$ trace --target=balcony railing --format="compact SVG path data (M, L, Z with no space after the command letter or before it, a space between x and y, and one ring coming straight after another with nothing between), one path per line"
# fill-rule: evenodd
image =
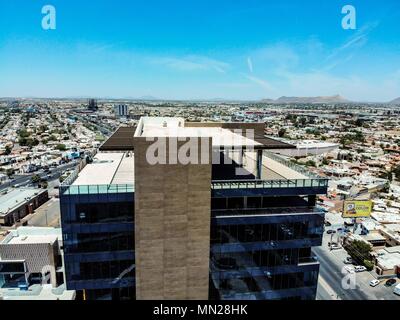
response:
M291 179L269 180L224 180L212 181L211 188L215 190L222 189L251 189L280 188L288 188L321 187L328 187L328 179L322 178L312 178L310 179Z
M107 194L130 193L134 192L134 184L110 184L108 185L64 185L60 186L60 196L70 195L74 195L101 194Z
M289 160L287 160L281 157L276 154L266 150L263 150L263 155L275 161L292 169L302 174L314 179L321 179L321 177L309 171L308 168L299 165Z
M324 215L324 210L314 207L271 207L269 208L257 208L235 209L212 209L212 216L231 216L242 215L240 216L247 215L263 215L267 214L274 215L283 214L281 215L296 214L317 214Z

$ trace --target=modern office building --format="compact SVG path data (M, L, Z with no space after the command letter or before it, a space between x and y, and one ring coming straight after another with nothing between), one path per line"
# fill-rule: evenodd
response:
M93 99L89 99L88 102L88 110L94 112L98 110L98 104L97 100Z
M97 153L93 162L89 164L81 171L77 171L65 181L64 185L60 189L60 201L64 248L64 261L66 272L66 282L68 290L75 290L83 292L84 299L130 299L135 297L134 266L135 266L134 237L134 187L133 156L129 152L123 153Z
M218 300L241 299L315 299L319 268L319 264L310 249L322 243L324 213L316 208L316 196L327 192L328 181L309 172L271 153L271 149L296 148L292 146L263 136L264 124L240 123L189 123L180 118L160 118L142 117L132 137L128 138L124 135L128 130L119 130L100 149L93 162L66 180L60 190L67 288L82 291L85 299L212 299Z
M127 117L129 114L128 106L124 104L116 104L118 105L114 105L114 111L117 117Z

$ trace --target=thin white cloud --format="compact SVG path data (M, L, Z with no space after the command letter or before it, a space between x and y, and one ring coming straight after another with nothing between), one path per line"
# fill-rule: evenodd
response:
M167 57L159 57L151 59L151 63L163 65L170 68L180 71L190 71L212 70L221 73L226 73L230 66L229 64L221 61L202 56L188 56L183 58Z
M336 48L328 55L326 59L327 61L332 59L335 58L341 54L364 46L368 41L368 36L372 30L373 30L379 25L378 21L366 24L359 29L349 38L340 46Z
M251 75L244 75L247 79L255 83L265 89L271 92L274 92L275 90L275 88L267 81Z
M247 59L247 64L250 72L253 73L253 65L252 60L249 56Z

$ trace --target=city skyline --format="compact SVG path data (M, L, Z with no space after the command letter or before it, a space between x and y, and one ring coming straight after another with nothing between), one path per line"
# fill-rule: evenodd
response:
M331 96L339 94L352 101L371 102L387 102L397 98L400 86L400 47L396 41L398 33L399 4L395 1L386 1L384 5L377 1L351 1L356 10L357 24L356 30L345 30L341 27L343 2L337 1L322 4L314 1L301 4L294 1L279 3L265 3L257 1L230 3L226 1L193 3L178 1L163 3L156 1L146 4L98 1L95 8L92 4L58 0L51 3L56 9L57 26L55 30L43 30L41 26L43 2L29 3L0 1L0 68L2 75L0 82L0 97L46 97L50 98L89 97L137 98L148 97L170 100L205 100L209 99L248 100L275 99L281 96Z

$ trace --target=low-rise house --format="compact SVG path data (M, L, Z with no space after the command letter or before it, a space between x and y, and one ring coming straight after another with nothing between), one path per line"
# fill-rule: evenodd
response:
M0 293L4 300L71 300L75 299L75 291L69 291L65 290L64 279L64 269L62 263L62 233L60 228L24 227L20 227L10 232L0 243Z
M375 266L375 270L378 275L383 276L396 276L400 275L400 245L395 247L386 247L381 249L374 254Z
M33 213L34 210L39 207L49 199L48 191L43 189L31 188L16 188L14 189L10 189L3 191L0 195L0 225L11 226L23 218L27 215Z

